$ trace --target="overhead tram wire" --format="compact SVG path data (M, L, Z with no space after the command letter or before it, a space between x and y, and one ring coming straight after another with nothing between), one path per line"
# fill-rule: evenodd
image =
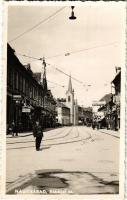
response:
M23 57L30 58L35 60L42 61L44 59L42 58L38 58L30 56L24 54L18 53L14 53L17 55L19 55Z
M81 52L90 50L98 48L102 48L106 46L111 46L120 42L112 42L114 43L110 43L96 46L84 49L77 50L65 53L61 54L59 54L49 57L45 57L45 59L49 59L62 56L70 56L71 54L80 53ZM41 61L39 60L42 60L42 58L37 58L23 54L19 53L15 53L18 55L33 59Z
M17 36L9 41L9 43L13 42L21 37L26 34L30 32L34 29L36 28L50 19L56 15L64 9L65 9L65 6L63 7L52 14L46 18L40 21L40 22L28 29Z
M92 47L78 50L72 51L66 53L54 55L55 56L46 57L46 59L49 59L62 56L70 56L72 54L78 53L90 50L98 48L102 48L107 46L111 46L120 43L118 42L112 42L114 43L109 43L101 45L99 45Z
M18 53L18 55L30 58L41 61L44 59L42 58L37 58L29 56L23 55ZM64 88L66 86L62 85L61 85L52 81L48 80L46 81L49 82ZM17 53L16 52L16 54L17 54ZM46 64L47 64L47 63L46 62Z
M47 82L52 83L63 88L66 86L62 85L61 85L57 83L53 82L49 80L47 80Z
M101 48L102 47L114 45L115 44L120 42L114 42L112 43L101 45L96 46L91 48L83 49L75 51L69 52L71 53L67 53L65 54L69 54L69 55L73 53L78 53L82 51L85 51L97 48ZM44 59L42 58L38 58L26 55L21 54L19 53L15 53L18 55L22 56L36 60L41 61ZM69 77L70 77L70 75L64 72L57 67L54 66L54 65L47 63L46 64L54 68L61 73ZM81 84L83 84L84 87L85 84L81 81L79 80L74 77L71 76L71 78ZM63 54L59 55L61 54L54 56L55 57L59 56L63 56ZM46 59L47 59L52 57L46 57ZM87 86L92 86L90 85L89 85Z
M69 77L70 77L70 75L61 70L57 67L54 66L54 65L47 63L46 64L54 68L59 72ZM79 83L83 84L83 82L79 80L72 76L71 77L71 78Z
M57 67L52 64L50 64L46 62L47 65L52 67L59 72L69 77L70 77L70 75L66 73ZM41 61L44 59L42 58L38 58L34 57L21 54L17 53L15 54L18 55L26 57L31 58L35 60ZM83 82L79 80L72 76L71 77L71 78L81 84L82 84L83 87L86 86ZM91 84L87 85L89 87L92 85L89 85Z
M46 64L54 68L56 68L54 69L65 75L69 77L70 77L70 75L64 72L57 67L56 67L53 65L46 62ZM35 60L41 61L44 59L42 58L38 58L30 56L25 55L18 53L15 54L18 55L26 57L31 58ZM72 76L71 77L71 78L81 84L83 84L83 82L79 80Z
M79 52L91 50L97 48L101 48L107 46L111 46L115 44L118 44L120 42L112 42L114 43L109 43L101 45L99 45L92 47L84 49L77 50L65 53L61 54L59 54L49 57L45 57L45 59L48 59L61 56L69 56L74 53L79 53ZM19 53L15 53L18 55L30 58L38 60L42 60L42 58L37 58L23 54Z

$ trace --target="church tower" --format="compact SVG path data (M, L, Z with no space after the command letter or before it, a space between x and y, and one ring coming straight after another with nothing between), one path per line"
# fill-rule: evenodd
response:
M71 76L70 75L69 80L68 89L66 93L66 105L69 109L70 107L70 123L73 124L74 124L74 90L72 88Z

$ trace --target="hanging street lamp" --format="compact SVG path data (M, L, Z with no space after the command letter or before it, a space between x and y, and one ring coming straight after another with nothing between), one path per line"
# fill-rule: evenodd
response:
M73 12L74 6L71 6L72 12L71 11L71 16L68 18L71 20L75 20L76 18L74 15L74 10Z

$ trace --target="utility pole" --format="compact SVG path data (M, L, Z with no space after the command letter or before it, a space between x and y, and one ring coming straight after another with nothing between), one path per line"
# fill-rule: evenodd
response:
M46 76L46 64L44 56L43 59L43 63L42 63L44 68L43 75L43 107L44 109L44 104L45 94L47 89Z
M46 64L44 56L43 59L43 64L42 62L44 69L43 74L43 78L42 82L43 86L43 127L47 126L46 125L45 122L46 124L45 117L45 113L46 115L45 110L45 98L47 90L47 86L46 73Z

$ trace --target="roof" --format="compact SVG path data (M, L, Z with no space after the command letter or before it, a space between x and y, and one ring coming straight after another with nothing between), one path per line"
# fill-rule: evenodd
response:
M121 76L121 71L119 71L113 80L112 83L116 84L116 83L120 82Z
M99 100L101 101L105 101L106 103L106 104L111 101L112 95L111 93L105 95Z
M110 105L111 106L116 105L111 101L108 102L97 110L100 111L106 111L107 110L107 106Z
M20 62L19 58L15 55L15 51L9 44L8 42L7 45L7 54L8 60L7 58L8 66L11 65L14 67L15 65L17 69L23 70L26 74L26 75L30 75L28 76L33 80L35 84L37 84L42 87L33 76L33 73L31 69L30 70L30 65L28 64L29 65L24 65Z
M57 101L57 107L63 107L69 109L71 109L67 107L64 103Z
M41 73L39 72L37 72L33 74L33 76L37 81L38 82L40 83L41 81Z

